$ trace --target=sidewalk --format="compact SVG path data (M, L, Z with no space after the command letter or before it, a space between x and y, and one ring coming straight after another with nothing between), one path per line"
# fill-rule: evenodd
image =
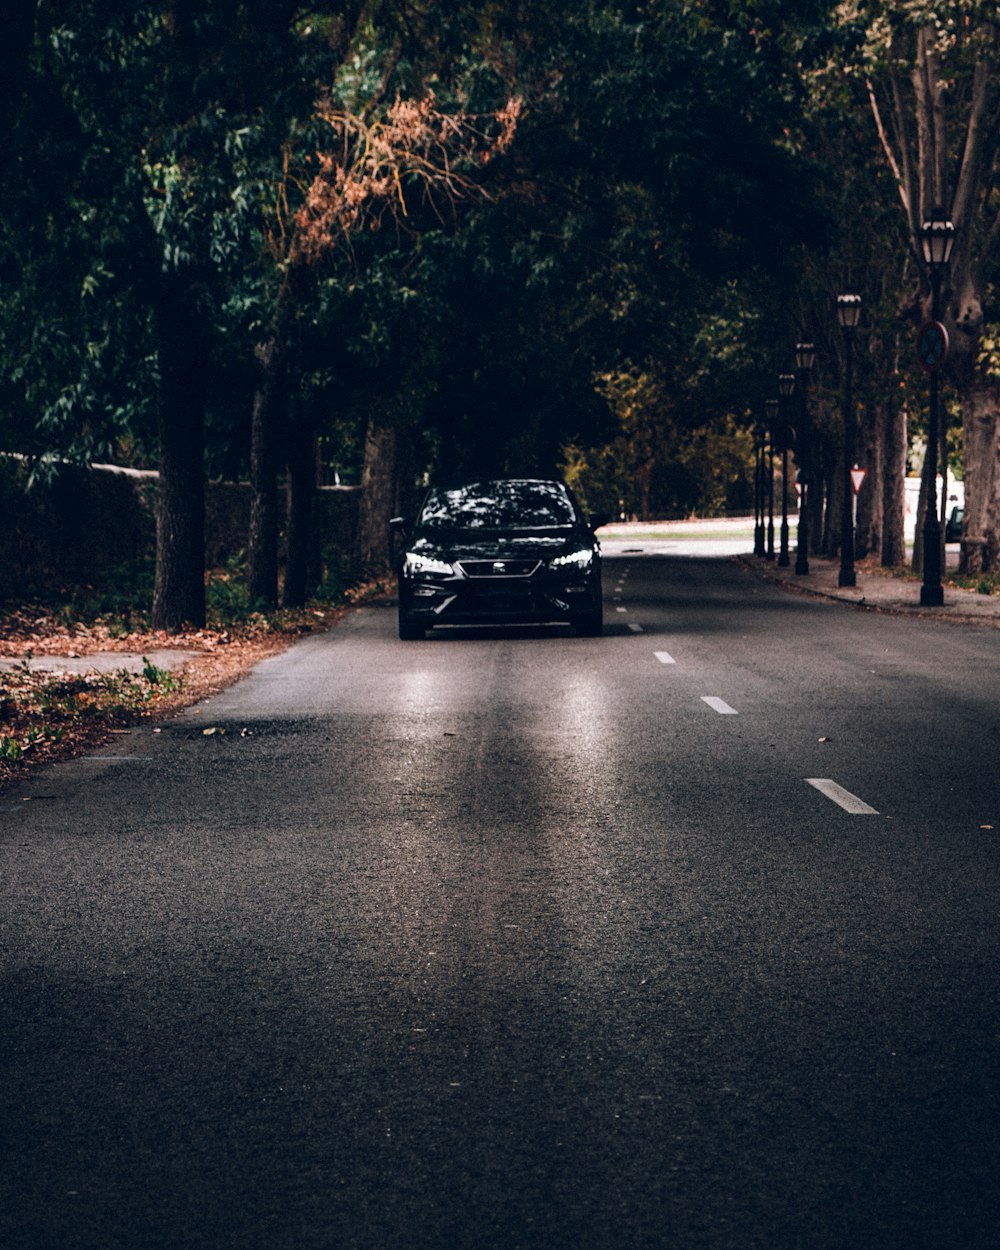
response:
M943 606L923 608L920 604L920 578L895 576L891 570L856 567L856 587L839 587L839 561L809 556L809 575L795 575L793 553L791 567L781 568L774 562L750 554L736 556L737 562L761 578L800 593L841 601L868 610L1000 627L1000 595L987 595L945 584Z
M78 651L68 654L56 654L34 655L27 659L0 656L0 672L26 666L31 671L80 675L88 673L115 673L126 671L132 674L142 673L148 664L167 670L174 670L200 653L188 649L163 648L149 650L143 653L100 651L94 652Z

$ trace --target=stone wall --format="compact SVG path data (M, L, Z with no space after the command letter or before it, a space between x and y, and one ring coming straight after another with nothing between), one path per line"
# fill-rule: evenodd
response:
M148 560L155 553L155 499L158 474L105 466L61 466L50 482L26 487L26 467L18 459L0 459L0 593L6 600L40 591L102 584L118 570ZM324 487L317 490L314 506L314 536L316 561L345 579L355 568L359 487ZM206 490L206 562L209 567L220 567L246 550L250 503L249 485L241 483L208 483Z

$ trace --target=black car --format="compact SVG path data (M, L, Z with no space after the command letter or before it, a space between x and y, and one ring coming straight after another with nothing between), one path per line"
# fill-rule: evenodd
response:
M440 625L505 624L568 622L581 634L599 635L603 626L600 546L594 531L608 519L601 516L585 517L568 488L559 481L521 478L469 482L454 487L430 489L412 526L398 516L389 525L405 537L405 548L398 560L400 639L421 639L429 628Z

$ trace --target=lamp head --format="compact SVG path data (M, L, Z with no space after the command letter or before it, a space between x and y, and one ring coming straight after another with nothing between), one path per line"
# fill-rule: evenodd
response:
M922 251L925 262L930 268L940 270L949 264L956 231L955 227L941 206L935 206L925 220L919 232Z
M842 294L837 296L837 309L838 321L841 327L846 330L855 330L860 322L862 300L860 295L854 294Z

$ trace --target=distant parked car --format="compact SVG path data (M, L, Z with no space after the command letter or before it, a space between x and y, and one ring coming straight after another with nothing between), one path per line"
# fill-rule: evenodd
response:
M389 523L406 541L397 565L399 590L399 637L406 640L420 639L433 626L448 625L568 622L581 634L596 635L602 633L601 553L594 530L607 521L607 516L585 517L568 488L562 482L538 479L502 479L479 481L429 490L413 525L398 516Z
M957 542L961 540L964 516L964 507L954 505L946 523L945 536L945 542Z

